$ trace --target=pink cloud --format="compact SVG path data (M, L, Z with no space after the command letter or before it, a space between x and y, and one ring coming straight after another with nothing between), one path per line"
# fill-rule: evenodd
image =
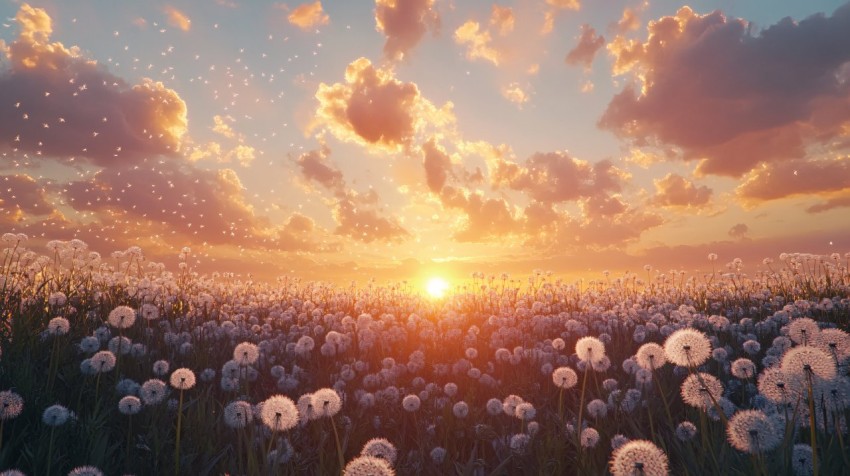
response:
M428 30L435 32L440 28L440 17L434 6L434 0L375 0L375 19L377 29L385 34L387 39L384 48L384 55L391 60L397 60L405 58L408 54L419 42Z
M329 16L323 10L321 1L314 1L316 2L302 4L295 8L287 17L289 23L298 27L303 30L307 31L322 25L327 25L329 22Z
M301 155L296 161L304 178L310 181L316 182L330 190L334 191L338 194L344 194L345 182L342 172L329 162L330 149L325 146L318 150L309 151Z
M850 194L845 196L835 197L820 203L815 204L807 208L806 211L810 213L820 213L834 209L839 208L850 207Z
M52 22L46 11L23 4L15 17L21 29L19 37L6 48L7 67L0 71L0 116L0 143L3 147L61 158L84 157L99 165L107 165L118 162L134 162L151 155L176 155L187 126L186 105L177 94L160 83L145 79L140 84L130 85L81 55L78 48L67 48L60 43L51 43Z
M680 147L686 160L700 160L698 173L741 176L761 162L774 162L804 157L809 144L824 144L845 133L850 120L850 90L843 67L850 58L850 49L834 46L850 44L850 6L846 5L836 10L832 16L817 15L798 22L785 19L753 36L749 34L749 25L743 20L729 20L718 11L700 16L685 6L675 15L650 23L646 42L626 40L619 36L609 47L616 60L615 73L632 73L639 84L627 87L613 98L598 125L642 145L655 142Z
M651 199L651 203L662 206L671 207L675 207L696 208L704 206L710 201L713 192L708 186L697 186L691 181L675 173L668 173L663 178L654 180L654 184L656 191L655 196Z
M845 158L832 160L808 160L802 159L776 163L766 164L751 171L736 189L737 196L746 203L751 204L797 195L822 194L850 189L850 160Z
M426 181L429 189L435 193L439 193L446 183L448 177L451 172L451 160L444 150L435 143L434 139L431 139L422 146L423 156L423 166L426 173Z
M369 243L377 241L382 242L400 242L410 237L410 233L401 226L396 219L381 216L377 210L360 206L355 198L349 196L339 200L333 212L338 225L335 234L346 236L358 241Z
M595 29L586 23L581 26L581 34L577 44L567 55L565 59L566 63L572 65L582 65L585 69L590 68L597 53L605 43L605 39L602 35L597 35Z

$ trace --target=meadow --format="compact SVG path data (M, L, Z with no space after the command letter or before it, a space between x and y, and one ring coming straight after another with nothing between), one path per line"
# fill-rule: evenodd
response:
M782 254L758 265L708 256L702 274L644 269L616 276L606 272L592 282L565 282L542 271L523 278L475 273L440 299L428 297L408 283L337 286L285 277L270 285L227 274L200 275L190 267L191 250L183 249L176 270L145 259L139 247L100 256L80 240L53 241L30 250L27 236L6 233L0 253L0 475L192 474L501 475L704 475L850 475L850 376L850 276L847 255Z

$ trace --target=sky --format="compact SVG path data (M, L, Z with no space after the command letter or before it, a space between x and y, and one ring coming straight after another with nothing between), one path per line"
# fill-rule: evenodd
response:
M646 1L534 0L503 1L407 0L280 2L238 0L107 2L93 0L24 2L0 0L0 232L26 233L37 250L49 240L78 238L103 255L140 245L149 261L173 263L182 247L191 247L194 270L238 273L267 281L283 275L341 283L418 281L434 275L456 280L472 274L523 276L542 270L569 279L599 279L604 271L704 272L740 257L751 274L782 253L850 253L850 4L837 1L755 0Z

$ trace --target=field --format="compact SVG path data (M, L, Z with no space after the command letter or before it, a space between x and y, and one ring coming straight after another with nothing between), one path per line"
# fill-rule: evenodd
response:
M5 474L344 474L509 475L613 474L850 475L850 381L848 377L850 308L848 256L783 255L756 267L736 260L724 264L710 255L701 274L645 269L617 276L606 273L592 282L563 282L542 272L521 278L475 274L440 299L426 297L408 283L340 287L282 277L274 286L225 275L200 276L188 266L191 250L183 249L177 270L147 261L137 247L102 258L78 239L29 250L24 236L5 234L0 271L0 470Z

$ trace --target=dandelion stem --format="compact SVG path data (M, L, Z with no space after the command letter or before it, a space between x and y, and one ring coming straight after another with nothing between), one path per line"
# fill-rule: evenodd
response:
M345 467L345 462L339 437L334 418L331 416L330 418L335 440L337 452L338 460L340 467L340 475Z
M45 474L49 475L50 474L52 459L52 454L54 443L55 430L56 426L51 426L51 430L48 449L47 460L47 469Z
M182 388L181 389L179 399L178 408L177 423L176 434L175 451L174 462L175 466L175 470L174 474L179 476L180 470L180 446L181 438L182 416L182 411L184 392Z
M581 442L582 420L586 387L588 370L587 367L585 367L582 385L582 390L581 392L579 409L576 432L578 443L578 450L581 454L582 447Z
M813 476L819 476L818 460L817 453L816 422L816 416L814 406L814 402L811 371L808 369L803 369L806 374L808 401L809 409L810 439L812 450L812 454Z

